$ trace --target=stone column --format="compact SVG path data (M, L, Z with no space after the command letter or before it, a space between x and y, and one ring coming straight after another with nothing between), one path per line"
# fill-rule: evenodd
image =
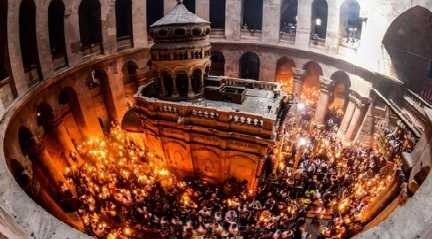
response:
M188 97L190 98L194 97L195 94L192 86L192 80L193 74L189 73L191 74L187 74L188 80Z
M226 14L225 21L226 19L225 30L225 35L228 41L229 40L240 40L241 32L242 5L242 1L240 0L226 0Z
M356 105L356 107L354 113L350 122L344 138L346 140L349 142L351 142L354 138L356 135L362 121L364 117L366 109L367 109L366 104L360 100L359 100Z
M281 1L283 0L266 0L264 1L263 2L263 20L262 37L263 41L267 42L268 43L275 43L279 41L280 29L281 6Z
M179 93L177 87L176 80L176 76L173 76L171 77L173 81L173 88L171 97L179 97Z
M108 75L107 81L109 92L110 90L109 94L104 97L111 97L109 101L112 107L111 110L109 107L108 109L111 119L117 121L118 124L122 121L122 117L127 110L127 103L126 101L123 80L123 75L119 69L118 62L116 62L107 69L107 77Z
M145 13L147 12L147 1L155 1L153 0L133 0L132 7L133 40L133 44L135 48L140 48L149 46L148 45L147 22L147 18Z
M304 70L300 69L294 69L294 75L293 90L293 94L294 98L300 99L303 86L303 80Z
M352 96L350 94L348 105L345 111L344 116L338 131L337 134L338 136L342 138L347 130L350 122L351 120L356 107L356 102L355 104L356 99Z
M314 122L317 124L321 125L325 123L325 119L327 114L331 96L330 87L326 81L321 81L320 95L317 107L314 118Z
M204 90L205 80L204 82L205 75L205 73L206 75L205 70L202 70L201 81L201 90L200 94L204 94Z
M311 32L312 8L312 0L301 0L298 5L298 17L295 44L296 48L303 49L304 49L308 48L310 41Z
M197 0L196 3L196 14L200 17L206 20L209 20L210 18L210 0Z

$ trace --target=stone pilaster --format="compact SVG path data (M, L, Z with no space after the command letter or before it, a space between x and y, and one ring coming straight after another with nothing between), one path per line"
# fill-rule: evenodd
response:
M36 15L36 27L37 51L39 59L40 69L42 75L42 79L46 79L50 77L53 73L53 66L52 57L49 40L48 21L48 8L42 6L42 1L35 1L37 14Z
M197 0L196 3L196 14L202 18L208 20L210 19L210 0Z
M153 0L134 0L132 4L132 11L133 39L133 43L134 47L139 48L148 46L147 20L146 14L142 14L147 12L147 1L155 1Z
M314 122L317 124L321 125L325 123L325 119L327 114L331 96L329 80L324 79L320 79L320 95L317 107L314 118Z
M80 40L79 23L78 6L72 6L66 5L64 22L65 40L66 51L69 65L76 65L80 62L81 58L80 49ZM75 3L78 4L80 3Z
M164 15L166 15L170 11L176 6L177 2L176 0L161 0L164 1ZM153 1L151 0L149 0L151 1ZM154 1L156 0L153 0Z
M226 13L225 22L226 20L225 29L225 33L227 40L240 40L241 32L242 5L242 1L240 0L226 0Z
M330 53L332 53L336 54L338 50L339 40L340 17L340 8L341 2L339 1L328 1L328 16L327 27L326 44L329 48L330 49Z
M295 44L296 48L305 49L309 47L311 33L312 7L312 0L302 0L298 5L298 17Z
M354 142L356 142L360 144L365 147L371 147L373 143L374 127L375 122L374 111L374 105L371 103L368 108L363 121L362 122L360 127L354 140Z
M294 69L294 76L293 87L293 91L292 93L294 97L295 98L299 99L300 98L303 86L303 78L305 71L301 69Z
M352 118L350 122L344 138L345 140L349 142L353 141L364 118L367 108L367 102L366 102L362 100L358 100L356 103L356 107Z
M349 126L351 120L353 116L356 106L355 99L354 97L350 95L349 98L349 100L347 108L344 114L344 116L338 131L337 135L342 138L345 134Z
M263 1L263 21L262 38L264 42L271 43L275 43L279 41L280 28L281 6L281 1L283 0L267 0Z
M102 38L102 42L104 54L111 54L117 51L116 23L115 14L115 1L100 1L101 7L101 24Z

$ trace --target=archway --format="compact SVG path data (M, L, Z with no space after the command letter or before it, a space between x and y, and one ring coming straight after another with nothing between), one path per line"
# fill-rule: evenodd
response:
M348 75L344 72L342 71L336 71L330 78L332 86L332 97L330 101L329 108L328 112L338 117L342 116L344 114L348 101L349 92L350 86L350 79Z
M210 16L211 28L214 29L224 29L225 27L225 16L226 4L226 0L210 0Z
M305 75L304 73L303 80L303 85L301 94L301 98L305 103L309 105L314 106L316 105L319 99L320 91L320 77L323 73L322 68L315 62L308 62L308 63L304 65Z
M36 163L38 162L37 153L36 155L37 144L32 133L28 128L24 127L20 127L18 131L18 139L21 151L23 155L28 157L32 163Z
M346 43L353 43L360 40L362 28L362 20L360 17L360 7L359 3L355 0L346 0L342 5L340 11L340 33Z
M151 1L146 1L147 3L146 15L147 17L147 28L148 28L155 22L160 19L164 16L164 0L149 0Z
M188 10L193 13L195 13L196 9L196 1L194 0L183 0L183 3Z
M19 31L21 51L24 70L26 73L30 73L30 81L33 81L41 79L40 64L38 54L38 50L36 34L36 6L33 0L23 0L20 5L19 20Z
M122 49L126 48L133 47L132 18L132 0L116 0L115 6L116 8L116 23L117 35L118 49Z
M286 93L291 94L293 91L293 79L294 81L293 69L295 65L294 61L288 58L284 57L282 57L277 61L276 72L276 82L280 83L283 91Z
M280 30L281 33L295 34L296 33L297 23L298 0L283 0L282 2L281 9Z
M191 83L192 84L192 88L195 93L196 94L200 94L202 91L202 85L203 75L201 69L196 69L193 71Z
M415 6L398 16L390 25L385 34L382 42L390 57L392 65L399 80L414 91L420 94L423 92L426 93L432 88L432 81L428 74L432 68L430 59L432 59L432 34L432 12L425 8L420 6Z
M53 126L54 118L55 120L54 112L51 106L44 102L40 104L39 104L37 108L36 115L37 126L43 127L45 134L47 134L52 131Z
M252 52L246 52L241 56L240 61L240 78L257 80L259 79L260 67L260 60L257 54Z
M212 62L211 67L211 75L221 76L225 75L225 59L223 53L219 51L214 51L213 53L212 51L211 62Z
M98 0L82 0L79 9L79 22L80 34L81 50L85 52L85 54L90 52L90 54L94 50L102 50L102 41L101 18L101 8L100 4Z
M48 20L49 36L51 52L52 57L54 65L54 68L58 69L67 65L66 48L65 41L64 24L65 6L62 0L53 0L50 4L48 10Z
M176 85L178 92L181 97L187 98L188 94L188 75L185 73L187 72L180 72L176 73Z
M262 30L263 10L263 0L242 0L242 15L243 13L242 22L242 28L249 30Z
M315 40L325 40L326 38L327 29L328 11L328 5L326 0L314 0L312 6L312 15L311 38Z

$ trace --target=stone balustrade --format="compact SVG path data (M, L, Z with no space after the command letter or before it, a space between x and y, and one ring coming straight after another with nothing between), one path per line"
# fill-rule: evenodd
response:
M276 83L272 82L259 81L246 79L234 78L235 77L218 76L221 80L222 78L222 83L228 86L244 87L250 89L260 89L276 91L280 90L280 85Z

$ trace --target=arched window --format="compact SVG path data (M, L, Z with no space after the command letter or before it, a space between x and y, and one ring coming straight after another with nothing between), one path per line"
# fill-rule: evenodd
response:
M21 151L25 156L29 156L30 160L33 162L37 160L32 156L35 156L36 142L32 133L28 128L24 127L20 127L18 131L18 139Z
M0 31L0 81L8 77L9 75L8 70L9 60L8 62L7 45L7 1L0 1L0 29L2 29L2 31Z
M94 45L98 45L101 47L102 38L101 23L101 8L100 4L98 0L82 0L82 1L79 7L79 25L80 31L81 49L84 50L94 47Z
M199 69L195 69L193 72L192 78L191 82L193 90L196 94L200 94L202 91L202 80L203 75L201 70Z
M224 29L225 27L225 16L226 0L210 0L210 16L211 28L216 29Z
M297 19L298 1L296 0L283 0L281 7L281 13L280 28L280 32L286 33L295 34L297 26Z
M196 9L196 1L194 0L184 0L183 3L187 9L191 12L195 13Z
M147 7L146 11L147 15L147 28L153 24L155 22L160 19L164 16L164 0L148 0L147 3Z
M282 87L282 90L290 95L293 91L293 79L294 81L293 69L295 66L293 60L283 57L277 61L276 74L276 82L280 83Z
M50 4L48 10L48 18L49 36L51 51L52 59L53 57L55 63L59 60L61 65L55 64L55 68L59 68L67 65L66 52L65 42L64 23L65 6L62 0L53 0Z
M240 61L240 78L247 79L252 79L257 80L259 79L260 67L260 62L259 58L257 54L252 52L246 52L241 56Z
M212 62L211 67L211 75L222 76L224 75L225 61L224 55L219 51L214 51L216 52L212 52L211 61Z
M242 3L243 16L242 21L242 27L243 29L252 30L262 30L263 10L263 0L243 0Z
M121 49L132 47L132 35L133 37L132 28L132 1L130 0L116 0L116 20L117 34L118 48Z
M355 0L347 0L342 4L340 12L340 30L341 36L345 38L345 41L350 42L354 42L360 40L362 28L362 20L360 17L360 7L359 3Z
M311 30L312 28L311 35L312 39L317 40L325 40L326 38L327 29L328 9L328 5L326 1L327 0L315 0L313 1L312 10L312 25Z
M36 7L33 0L23 0L20 5L19 24L20 42L22 58L25 71L28 72L39 68L39 63L37 43L36 32Z

